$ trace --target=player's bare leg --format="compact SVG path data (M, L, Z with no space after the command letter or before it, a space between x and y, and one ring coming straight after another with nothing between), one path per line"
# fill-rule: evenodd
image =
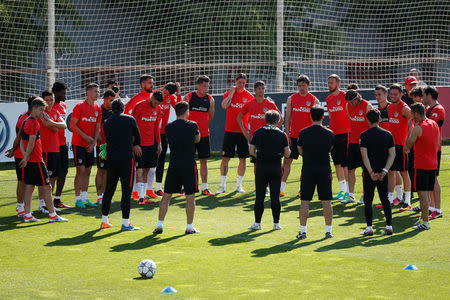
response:
M145 197L147 182L147 177L149 169L150 168L137 168L136 171L136 188L138 192L139 196L139 205L144 205L145 203Z
M208 178L207 159L205 158L201 158L203 159L199 159L200 163L200 173L202 181L202 194L205 195L212 196L215 194L210 193L208 189Z
M285 188L288 176L289 176L291 169L291 167L293 160L292 158L284 158L283 165L283 172L282 176L280 192L280 196L284 196L285 194Z

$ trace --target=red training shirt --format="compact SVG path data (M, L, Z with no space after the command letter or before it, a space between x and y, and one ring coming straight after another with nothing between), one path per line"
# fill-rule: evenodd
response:
M402 115L402 111L405 106L409 106L404 102L400 100L398 103L392 103L388 106L389 126L389 130L393 136L395 145L404 145L408 134L408 120Z
M44 125L41 119L38 120L40 126L40 130L42 147L42 151L45 153L59 153L59 130L55 132L51 129L45 126ZM50 119L55 122L59 119L60 116L58 112L53 110L49 112L45 110L44 114L47 114Z
M211 104L211 100L212 96L208 94L202 97L199 97L196 92L190 92L184 97L184 101L189 102L189 115L188 119L192 121L196 122L199 128L201 138L202 137L209 137L209 120L210 122L209 109Z
M51 114L52 113L55 111L57 111L64 120L66 120L66 113L67 107L65 102L59 102L57 103L55 102L52 108ZM66 145L66 142L65 129L59 129L58 135L59 139L59 145Z
M239 113L247 102L251 101L254 97L248 90L244 89L245 90L239 92L235 90L229 106L228 106L226 114L226 122L225 131L229 132L242 133L242 132L237 122L237 117ZM243 117L243 124L247 131L248 129L248 116ZM230 90L224 93L223 99L227 98L230 93Z
M74 108L72 114L72 123L74 119L78 119L77 127L87 135L94 138L96 124L100 124L102 119L101 113L102 114L100 106L95 103L91 105L85 100L78 103ZM88 147L88 144L70 124L73 132L72 139L72 145L84 147Z
M19 135L24 121L26 119L30 116L30 112L28 111L26 111L26 112L19 116L18 120L16 124L16 134ZM15 158L22 158L24 157L19 145L15 150L14 153L13 152Z
M274 110L278 111L281 116L281 113L276 106L275 103L266 98L260 103L255 99L254 99L246 103L242 109L241 112L243 116L249 115L249 119L250 135L253 136L254 132L266 124L265 119L265 112L269 110Z
M369 127L366 115L367 109L369 102L363 99L362 99L358 105L353 106L348 103L347 108L350 121L350 136L349 143L359 143L361 133L370 128Z
M132 114L132 111L135 105L140 102L148 99L151 97L152 93L148 93L147 91L143 90L134 96L125 104L124 109L124 113L130 115Z
M329 115L330 122L329 123L329 127L333 132L335 134L342 134L350 132L350 121L347 115L345 106L347 102L345 99L345 92L341 90L337 96L331 94L326 98L327 108Z
M162 111L160 105L155 108L153 108L148 100L144 100L135 105L131 115L135 118L141 135L141 146L153 146L155 143L155 138L157 143L161 142L160 132L160 124L162 117Z
M42 147L40 136L40 126L37 120L30 116L24 120L22 128L20 133L24 148L25 152L27 149L30 136L35 135L36 137L35 144L33 149L30 155L29 162L43 162Z
M303 129L312 125L312 121L311 117L310 112L311 107L315 104L316 97L309 92L306 96L302 96L297 92L291 96L291 107L292 109L291 116L290 137L294 138L298 138L299 132Z
M427 118L431 119L436 122L439 128L440 132L440 142L438 151L439 150L440 152L442 145L442 130L445 119L446 112L444 107L439 104L437 104L432 107L428 107L426 110L426 114Z
M169 119L170 113L170 109L171 105L174 109L177 102L177 98L174 94L167 96L160 105L162 112L162 118L160 128L160 134L165 134L165 127L167 124Z
M438 165L437 162L437 156L438 146L436 142L437 140L437 136L439 133L439 128L437 124L433 120L429 119L425 119L417 124L416 126L420 126L422 129L422 134L416 141L414 147L414 165L415 169L430 170L436 170Z

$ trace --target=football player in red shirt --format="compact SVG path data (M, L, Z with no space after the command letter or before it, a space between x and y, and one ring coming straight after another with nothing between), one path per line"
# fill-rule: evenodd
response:
M42 118L46 105L45 101L41 97L37 97L31 102L30 116L24 120L20 133L21 136L20 147L23 154L23 158L20 163L20 167L24 168L24 177L25 185L23 197L25 204L25 209L24 222L35 222L40 221L31 214L31 208L32 196L35 186L38 186L40 195L44 199L49 212L49 222L67 222L68 220L59 216L56 214L53 202L50 182L46 166L43 161L42 152L42 146L40 136L40 127L38 119Z
M94 155L94 151L100 132L101 118L101 108L95 102L98 98L100 93L98 84L91 83L86 86L86 99L78 103L73 110L71 120L71 128L73 132L72 143L76 168L76 173L74 182L74 186L76 199L76 206L83 208L87 206L95 207L98 206L87 199L87 194L89 183L91 168L95 160Z
M308 91L310 84L310 79L305 75L300 75L297 80L297 85L299 92L289 96L286 102L286 111L285 134L289 137L291 154L289 158L284 158L283 169L283 173L280 190L280 196L285 196L285 188L287 179L290 173L291 165L293 160L298 158L299 155L297 145L297 139L300 131L303 129L312 125L312 120L310 114L310 109L315 105L320 105L320 101Z
M431 201L429 209L431 213L429 217L431 219L442 217L441 204L441 188L438 180L440 165L441 156L442 140L442 130L445 119L446 112L444 107L438 102L438 91L435 87L431 86L427 86L424 90L425 97L424 99L425 105L429 106L426 110L426 117L436 122L439 128L440 134L439 149L438 147L437 156L438 164L437 168L435 184L433 189L433 193L431 193Z
M429 218L429 214L430 194L434 189L438 164L437 152L440 144L440 135L438 125L432 120L426 118L424 105L420 103L414 103L411 107L412 116L416 124L406 142L404 148L405 154L414 144L415 150L415 159L414 163L416 175L414 185L419 196L421 212L421 217L417 223L413 226L414 229L421 230L426 230L430 229Z
M221 177L221 185L216 194L220 194L226 192L226 181L228 170L228 166L230 158L234 157L236 147L239 160L239 164L237 170L237 179L235 192L244 193L242 186L243 177L245 173L246 165L246 159L249 155L249 149L248 142L242 132L236 119L237 116L245 104L246 103L254 98L252 94L245 88L247 81L247 75L243 73L239 73L235 79L235 86L232 86L229 91L225 92L223 98L221 105L223 109L227 110L226 119L225 131L222 148L222 159L220 167ZM248 118L244 118L243 123L244 127L248 129Z
M58 111L53 110L54 100L54 96L51 90L46 90L42 92L42 97L47 105L42 118L38 120L40 127L43 155L44 162L47 168L48 174L50 178L50 183L52 187L54 186L60 171L60 155L59 151L60 147L59 134L59 130L65 130L67 127L65 122L61 117ZM40 197L39 210L40 212L49 214L45 203L44 199Z
M411 88L410 95L412 99L413 99L414 103L424 103L424 90L422 86L417 86L412 89Z
M400 202L402 202L400 210L403 211L410 209L411 193L411 182L408 173L408 156L403 153L403 147L411 128L411 112L409 106L401 100L402 94L402 87L398 84L392 84L390 88L390 93L391 103L388 108L389 124L389 130L393 136L396 150L396 156L389 172L389 192L388 196L389 200L392 204L396 205ZM395 171L399 171L404 183L404 193L405 197L401 199L402 193L399 186L397 190L397 199L394 199L395 175Z
M347 157L348 140L350 129L350 122L347 115L346 110L345 92L340 89L341 78L336 74L332 74L328 76L328 86L331 94L326 98L327 108L330 121L329 123L329 127L335 135L335 144L331 150L331 154L335 168L340 188L340 191L333 199L341 200L346 198L348 194L348 180Z
M144 74L140 76L140 84L142 91L137 94L130 99L126 104L124 113L130 115L131 115L133 109L136 104L144 100L146 100L150 98L154 85L154 80L152 75L146 74Z
M12 158L14 155L15 161L15 166L17 178L17 190L16 188L17 204L16 211L18 217L23 217L25 214L25 210L23 198L23 194L25 185L24 178L24 169L19 166L20 162L23 158L23 154L20 148L20 131L24 120L30 116L31 106L32 101L38 96L32 95L27 100L28 110L24 113L19 116L15 129L16 135L12 148L8 149L5 153L5 157Z
M213 97L208 92L210 84L210 78L205 75L201 75L196 79L197 91L188 93L182 100L189 103L189 120L197 123L200 131L200 142L195 144L200 164L200 173L202 181L202 195L214 196L214 194L209 191L207 177L208 173L207 164L207 160L210 156L210 147L209 124L213 120L215 109L215 102Z
M136 187L139 197L139 205L144 205L146 201L145 200L147 181L147 177L150 171L152 176L154 176L156 168L158 156L162 150L160 137L160 127L162 115L162 111L160 105L164 98L161 91L155 91L149 99L137 103L133 109L132 114L136 121L141 135L141 140L142 156L136 158ZM149 199L146 203L155 203Z
M65 183L66 177L68 172L69 164L68 147L65 134L65 129L59 129L59 136L60 168L61 168L56 183L56 190L54 196L54 205L59 208L69 208L71 207L65 204L61 201L61 196ZM63 120L66 120L66 95L67 87L64 83L60 81L56 81L51 88L55 98L55 102L53 106L52 111L56 111L59 113Z

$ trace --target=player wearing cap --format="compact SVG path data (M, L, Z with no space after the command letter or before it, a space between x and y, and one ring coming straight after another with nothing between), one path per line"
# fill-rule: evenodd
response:
M51 90L46 90L42 92L42 97L46 103L46 107L42 118L38 119L40 130L43 155L43 159L47 169L50 180L50 184L53 189L61 168L60 166L59 139L59 129L63 130L67 128L65 121L60 116L59 112L52 109L54 104L54 96ZM39 203L39 211L48 214L48 210L46 206L43 198L40 198Z
M241 193L245 192L242 187L243 175L244 177L246 166L246 159L249 155L249 147L248 142L240 128L236 118L239 113L245 104L254 98L252 94L244 88L247 82L247 75L243 73L239 73L235 79L235 86L232 86L229 91L225 92L221 105L223 109L227 110L226 119L225 131L222 148L222 159L220 167L221 177L221 185L216 194L224 193L226 190L226 181L228 170L228 166L230 158L234 157L236 148L237 148L237 155L239 159L239 163L237 171L237 179L235 191ZM243 126L248 130L248 115L243 120Z
M141 143L139 130L135 119L128 115L123 114L124 105L120 99L116 99L111 104L112 115L103 123L104 131L104 142L106 142L107 168L107 179L104 197L102 204L102 218L101 229L109 228L113 226L109 221L108 217L112 198L118 182L120 178L122 194L121 200L122 220L121 231L132 231L141 229L130 224L129 217L130 213L131 191L133 182L135 167L135 155L138 156L142 155L142 151L139 145Z
M299 91L289 97L286 102L286 113L285 132L290 139L290 148L291 152L290 157L284 159L283 168L283 174L281 183L280 196L285 196L285 188L287 179L290 173L291 166L294 159L298 159L299 154L297 147L297 140L299 132L303 129L312 125L312 122L310 112L311 107L315 105L321 105L318 99L308 91L310 84L310 80L308 76L304 75L300 75L297 79L297 86Z
M124 113L130 115L131 115L132 112L135 105L140 102L144 100L146 100L150 98L154 85L154 80L152 75L148 74L144 74L140 76L140 86L142 90L137 94L132 97L125 105L125 109Z
M24 222L35 222L40 221L31 214L31 209L32 195L36 185L39 189L39 193L44 200L49 213L49 222L67 222L68 220L59 216L56 214L53 202L50 181L48 175L47 169L43 161L42 150L42 146L40 136L40 127L38 119L43 117L46 104L42 98L36 97L31 103L30 112L30 116L24 121L20 131L21 139L20 144L21 150L24 156L19 165L24 169L24 176L25 186L23 196L25 204L25 209Z
M436 122L439 128L440 133L440 137L439 146L437 153L437 168L435 184L431 196L431 203L429 209L431 212L429 219L433 219L437 218L442 217L441 204L441 188L438 180L440 165L441 158L442 140L442 130L445 119L446 112L444 108L438 101L438 91L435 87L431 86L427 86L424 90L425 97L424 99L425 105L429 106L426 110L426 117Z
M282 175L281 164L281 157L289 158L290 152L287 135L276 126L279 122L281 117L278 111L274 110L269 110L264 114L266 124L254 132L250 145L249 151L252 156L256 157L256 162L255 183L256 195L254 209L255 223L248 228L252 230L261 230L261 221L264 210L264 201L266 188L269 184L270 190L270 194L273 222L273 229L278 230L282 228L279 223L281 207L280 198L280 184Z
M103 195L105 190L107 177L106 173L107 171L106 160L100 157L100 146L105 143L104 123L112 114L111 105L112 101L116 98L116 93L111 89L107 89L103 95L103 103L101 106L102 113L101 120L100 134L97 143L96 151L97 157L97 173L95 178L95 182L97 191L97 204L100 205L102 204Z
M164 99L160 106L162 110L162 117L160 129L161 140L162 150L158 157L157 165L156 170L156 174L155 193L152 188L153 180L150 176L148 176L146 196L148 198L155 198L163 195L162 186L162 181L164 169L165 160L167 152L168 147L166 135L165 131L165 127L168 123L169 118L170 114L170 107L175 108L175 105L178 101L174 93L180 94L180 84L178 83L169 82L163 87L162 91Z
M318 197L322 204L325 223L325 238L332 238L332 219L333 211L331 203L332 195L332 173L330 165L330 152L335 143L335 136L332 131L324 127L322 124L324 113L324 109L318 105L311 108L310 114L313 124L300 132L298 138L298 150L303 158L303 162L301 174L301 184L300 193L301 203L299 212L300 220L300 231L296 238L305 240L307 232L307 221L309 214L309 205L313 197L316 185Z
M185 234L194 234L200 232L194 228L193 224L195 209L195 193L198 192L198 186L197 169L195 159L195 143L199 143L201 139L198 125L194 122L188 120L190 112L188 104L184 101L180 101L175 106L175 110L177 119L167 125L165 130L169 146L171 150L170 157L169 166L167 170L164 187L164 193L159 206L159 211L158 222L153 232L160 235L163 231L163 223L168 209L169 203L173 193L179 193L183 185L186 197L186 206L187 224Z
M158 156L162 152L161 145L160 126L162 115L162 111L160 105L163 100L163 95L161 91L155 91L149 99L137 103L133 109L132 114L136 121L141 135L142 156L137 159L136 182L136 186L139 196L139 205L144 205L146 201L145 200L147 177L150 171L152 177L154 176L156 168ZM148 203L154 203L154 201L149 200Z
M373 109L367 112L366 116L368 120L370 128L362 133L360 137L360 146L363 163L363 175L365 216L367 227L360 235L367 236L372 236L374 232L372 226L372 220L373 216L372 203L374 196L375 187L377 188L384 212L386 220L386 227L381 235L392 235L393 231L392 226L392 215L391 206L388 197L388 172L394 160L395 156L394 138L390 132L384 129L380 128L379 124L380 116L380 111Z
M196 149L200 163L200 173L202 181L202 195L214 196L215 195L208 190L208 177L207 160L210 156L210 148L209 123L214 119L215 106L215 102L213 97L208 92L211 79L205 75L199 75L196 81L197 90L189 93L182 100L189 103L189 120L196 122L199 128L201 138L200 142L195 144Z
M416 173L414 185L419 196L421 212L421 217L417 223L413 226L414 229L421 230L426 230L430 229L429 218L429 214L430 194L434 189L438 164L437 152L440 144L440 137L439 128L435 121L426 118L424 105L420 103L414 103L411 107L412 116L416 124L406 142L404 148L405 153L414 145L415 149L415 171Z
M20 167L20 162L23 158L23 154L20 148L20 131L24 120L30 116L31 106L32 101L38 96L33 95L27 98L27 104L28 108L27 111L20 115L17 122L15 127L16 135L12 148L8 149L5 153L5 156L9 158L14 157L15 161L15 165L17 180L17 187L16 191L17 201L16 211L18 217L23 217L25 214L25 208L24 204L23 195L25 185L24 178L24 169Z
M78 103L73 110L71 120L71 128L73 132L72 139L72 144L76 169L76 173L74 182L76 201L76 207L84 208L85 206L95 207L98 206L87 199L87 194L91 169L95 159L94 155L94 151L100 132L100 128L102 116L101 115L102 109L94 102L98 99L99 93L99 85L95 83L91 83L86 86L86 99Z
M401 100L402 92L401 86L398 84L392 84L390 87L390 93L391 103L388 108L389 124L389 130L394 138L396 154L394 162L389 172L389 192L388 197L391 204L395 205L400 204L401 206L400 211L410 210L411 200L411 182L407 171L408 161L408 156L402 151L411 128L411 111L408 105ZM401 190L397 192L397 199L394 199L395 175L395 171L399 171L403 181L404 187L404 197L403 199Z
M348 180L347 157L348 140L350 128L350 122L347 115L346 110L345 92L340 89L341 78L336 74L331 74L328 78L328 86L331 94L326 98L327 108L330 121L329 123L329 127L335 135L335 143L331 151L331 156L332 156L340 188L340 192L332 198L335 199L342 200L346 198L348 194Z
M356 90L350 89L346 92L345 100L347 101L346 108L347 114L350 121L350 132L347 161L348 165L349 194L346 199L340 201L343 203L350 203L355 202L354 190L356 179L355 172L357 168L363 165L360 151L359 140L361 133L370 128L367 121L366 112L373 108L369 102L361 98L361 95Z
M71 208L61 201L61 195L64 187L67 174L68 173L69 163L68 147L65 134L65 129L59 129L58 135L59 139L59 146L60 168L59 175L56 182L56 188L54 196L54 205L59 208ZM66 113L67 107L65 102L66 100L66 95L67 87L64 83L60 81L56 81L51 88L55 98L55 102L52 109L52 113L58 112L63 120L66 121Z

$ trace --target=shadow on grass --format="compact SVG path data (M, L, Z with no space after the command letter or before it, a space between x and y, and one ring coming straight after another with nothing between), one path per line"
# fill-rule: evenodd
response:
M45 246L51 247L54 246L68 246L79 245L93 242L121 233L121 231L112 231L108 233L101 235L96 235L98 236L94 235L102 230L100 229L96 229L87 232L80 235L68 238L62 238L45 244Z
M255 231L250 230L230 236L222 238L215 238L208 241L212 246L222 246L232 244L236 244L248 242L252 241L257 237L273 232L275 230L263 231L265 232L259 231Z
M153 234L143 238L132 243L119 244L111 247L111 252L121 252L131 250L139 250L147 248L156 245L166 243L179 238L185 236L185 234L178 235L166 238L159 238L160 235Z
M134 277L133 280L150 280L154 278L152 277L150 278L146 277L138 276L140 277Z
M281 244L272 246L273 247L256 249L251 252L253 257L265 257L272 254L276 254L285 253L293 250L299 248L305 247L325 240L325 238L317 239L318 240L305 241L301 241L296 238L296 239L293 240L286 243Z

